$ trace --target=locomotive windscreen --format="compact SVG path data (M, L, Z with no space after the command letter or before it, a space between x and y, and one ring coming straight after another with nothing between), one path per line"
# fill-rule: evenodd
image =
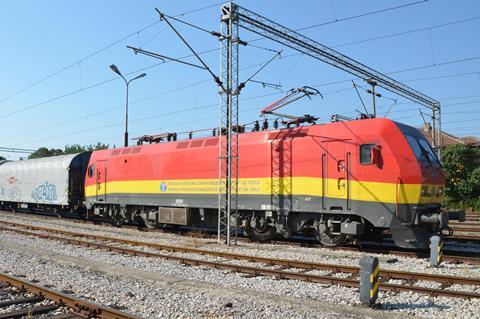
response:
M418 160L424 162L435 163L441 165L434 151L426 139L421 132L417 129L400 123L396 123L396 124L402 132L408 142L410 147Z

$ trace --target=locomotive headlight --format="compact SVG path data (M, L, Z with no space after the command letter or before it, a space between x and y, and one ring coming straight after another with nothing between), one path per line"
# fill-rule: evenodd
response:
M437 196L439 197L443 195L444 192L444 188L443 187L439 187L437 192Z
M428 192L428 186L424 185L421 187L421 196L427 196Z

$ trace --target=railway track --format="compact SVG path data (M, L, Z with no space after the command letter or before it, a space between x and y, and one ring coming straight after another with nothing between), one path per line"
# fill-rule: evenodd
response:
M393 254L401 257L422 258L429 258L429 251L423 251L403 249L398 247L389 245L372 243L362 243L360 247L356 246L349 246L327 247L323 246L315 240L308 240L304 239L298 240L286 239L288 240L280 239L271 242L278 245L285 245L292 246L296 245L304 247L320 247L333 250L342 250L381 254ZM458 264L463 263L480 265L480 258L476 252L471 252L459 250L454 250L445 248L442 259L447 262ZM73 219L67 218L70 222L82 224L94 224L104 227L113 228L111 224L105 222L79 219ZM210 238L215 238L211 234L202 232L200 235L198 232L193 233L185 231L178 231L174 233L183 236ZM2 213L17 215L18 214L22 215L27 214L32 215L40 219L58 219L58 216L54 216L50 214L46 215L40 215L36 214L0 211ZM462 236L458 235L453 237L447 237L446 240L455 240L469 242L477 242L480 238L469 236ZM151 231L155 233L158 229L152 230L131 225L123 225L124 228L138 229L142 231ZM251 242L248 238L240 237L236 239L239 241ZM9 222L2 221L5 225Z
M480 233L480 225L477 225L477 228L471 227L452 227L452 231L453 230L455 234L455 232L459 232L476 233Z
M71 244L136 256L160 258L193 266L207 266L212 268L242 273L255 276L269 276L282 279L290 279L325 284L359 288L359 282L358 278L360 268L347 265L336 265L301 261L270 258L207 250L196 248L175 246L135 241L110 237L73 232L8 222L9 227L0 226L0 230L13 232L29 236L33 236L46 239L62 241ZM384 290L397 292L406 291L412 291L433 296L457 297L462 298L480 298L480 294L464 291L445 289L454 284L480 287L480 279L474 278L449 276L432 274L407 272L392 270L381 270L380 276L381 278L380 287ZM125 245L146 247L171 253L190 254L220 258L228 262L223 261L192 258L190 255L184 256L134 249L125 246ZM428 281L442 284L442 289L429 288L412 285L413 282ZM248 266L228 263L233 260L240 260L263 265L280 267L276 269L254 266ZM308 273L314 270L330 271L332 275L321 275ZM407 282L407 284L392 284L387 282L391 279L399 279ZM336 273L346 273L347 277L335 277ZM94 241L87 241L83 239L88 239ZM57 235L68 236L63 237Z
M458 226L478 227L480 227L480 222L476 222L470 221L472 222L449 222L449 225L453 227L454 228Z
M0 319L13 318L34 318L34 316L39 316L50 319L85 319L89 318L110 319L138 319L138 317L74 297L39 285L4 273L0 273ZM10 307L16 308L9 312Z

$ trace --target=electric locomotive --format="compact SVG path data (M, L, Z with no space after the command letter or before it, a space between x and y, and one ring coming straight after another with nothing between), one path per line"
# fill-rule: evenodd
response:
M397 246L408 248L427 248L430 236L448 226L448 215L441 210L444 188L444 177L441 166L428 142L417 129L385 118L370 118L359 120L252 132L239 134L238 201L238 218L231 223L242 228L253 239L265 241L277 235L288 237L296 233L313 234L325 245L336 245L368 236L375 236L389 229ZM197 227L217 225L218 193L218 158L219 136L208 137L96 151L91 155L85 178L85 205L89 214L104 216L119 224L138 219L149 227L179 225Z

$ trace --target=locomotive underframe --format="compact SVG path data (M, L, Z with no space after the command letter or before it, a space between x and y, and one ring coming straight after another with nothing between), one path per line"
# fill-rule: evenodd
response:
M297 210L272 210L271 205L262 204L261 198L254 201L250 195L248 201L241 197L239 204L239 219L230 221L232 225L236 225L254 240L267 241L278 235L287 238L296 234L316 236L324 245L337 245L349 240L353 242L361 238L378 239L384 230L389 230L398 246L408 248L428 248L430 236L441 230L448 222L448 216L441 212L439 205L391 205L383 203L349 201L347 210L346 202L338 199L306 198L291 198ZM218 210L214 207L208 207L204 201L203 207L195 206L205 196L197 196L197 203L176 197L172 203L160 205L151 202L151 198L145 203L128 205L129 200L139 203L139 197L134 195L124 196L109 195L109 201L105 203L97 203L87 199L87 207L80 205L71 206L17 203L13 202L0 202L1 209L41 213L54 213L60 216L71 214L86 218L99 217L118 225L134 222L141 223L150 228L172 226L188 226L207 230L216 228ZM327 202L331 204L327 209L318 209Z
M240 195L239 200L239 219L230 223L241 228L254 239L267 240L277 234L287 238L294 234L314 234L324 244L338 244L348 240L355 241L359 238L377 238L383 230L390 230L397 245L406 248L428 248L430 236L441 230L441 226L446 226L448 222L440 210L440 205L424 205L392 204L376 202L367 202L317 197L291 196L282 203L291 203L290 207L275 210L272 204L270 196L248 196ZM92 198L86 198L89 215L104 216L119 224L124 222L141 221L148 227L155 227L159 225L175 225L205 227L216 227L217 220L216 195L179 195L164 194L160 195L108 194L106 202L98 203Z

